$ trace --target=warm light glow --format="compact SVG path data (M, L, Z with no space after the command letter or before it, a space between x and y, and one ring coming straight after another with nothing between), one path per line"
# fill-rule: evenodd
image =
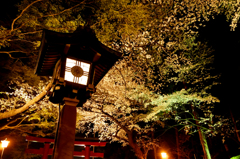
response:
M69 81L75 83L86 85L87 85L88 78L89 74L90 64L83 62L68 58L66 60L66 64L65 75L64 80ZM73 76L73 74L71 72L71 68L75 66L79 66L81 67L83 71L83 75L81 77L77 77Z
M1 140L2 144L2 147L5 148L7 147L10 141L8 141L5 139L6 140Z
M167 153L163 152L161 153L162 159L167 159L168 155L167 157Z

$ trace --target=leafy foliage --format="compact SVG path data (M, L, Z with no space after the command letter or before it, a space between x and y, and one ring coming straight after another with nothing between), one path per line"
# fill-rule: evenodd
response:
M235 156L230 159L239 159L240 157L240 155L236 156Z
M6 23L0 26L0 52L5 60L5 63L0 67L6 71L1 72L1 79L5 85L7 81L10 81L16 78L22 78L30 84L32 85L36 85L39 83L40 79L34 75L34 70L36 62L42 34L42 29L47 29L65 33L72 32L80 25L84 25L84 21L79 13L82 9L85 4L85 1L68 1L68 2L56 0L49 0L45 1L41 0L22 0L17 6L19 11L19 15L14 19L10 19L12 23ZM9 57L3 55L5 54Z

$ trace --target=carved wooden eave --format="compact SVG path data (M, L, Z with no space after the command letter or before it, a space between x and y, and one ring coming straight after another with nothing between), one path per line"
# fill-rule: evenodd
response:
M61 33L48 30L43 30L43 34L41 44L39 51L39 55L36 68L34 73L40 76L52 76L54 71L55 65L59 59L63 56L67 55L69 57L73 57L91 62L95 65L94 85L97 85L104 76L115 63L119 59L121 58L122 54L106 46L99 41L91 29L78 28L74 33Z

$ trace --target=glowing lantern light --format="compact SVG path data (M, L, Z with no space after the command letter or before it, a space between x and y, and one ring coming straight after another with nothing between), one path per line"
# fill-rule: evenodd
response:
M161 155L163 159L167 159L168 158L167 153L163 152L162 151Z
M90 68L90 64L85 62L79 61L73 59L67 58L66 61L65 75L64 80L84 85L87 85L89 73Z
M2 144L2 147L5 148L7 147L10 141L8 141L5 139L6 140L1 140Z
M3 148L1 156L1 159L2 159L4 151L4 147L5 149L8 145L10 141L7 141L7 137L5 140L1 140L2 144L2 148Z

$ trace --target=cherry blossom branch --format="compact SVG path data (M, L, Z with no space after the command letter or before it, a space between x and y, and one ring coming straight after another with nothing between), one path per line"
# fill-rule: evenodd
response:
M124 126L116 119L112 116L102 110L101 109L102 114L106 115L108 117L113 120L116 124L122 128L126 133L130 133L130 131Z
M14 116L23 112L29 109L29 107L37 102L43 98L51 88L54 80L51 80L47 86L46 86L42 92L30 101L26 103L23 107L16 109L14 109L10 111L2 113L0 113L0 120L3 119L4 119Z
M116 135L115 135L112 137L119 138L117 139L122 140L128 143L129 141L126 139L120 137Z
M116 68L116 69L120 74L124 82L125 88L125 99L126 97L126 93L127 87L125 79L121 71L115 66L113 67Z

